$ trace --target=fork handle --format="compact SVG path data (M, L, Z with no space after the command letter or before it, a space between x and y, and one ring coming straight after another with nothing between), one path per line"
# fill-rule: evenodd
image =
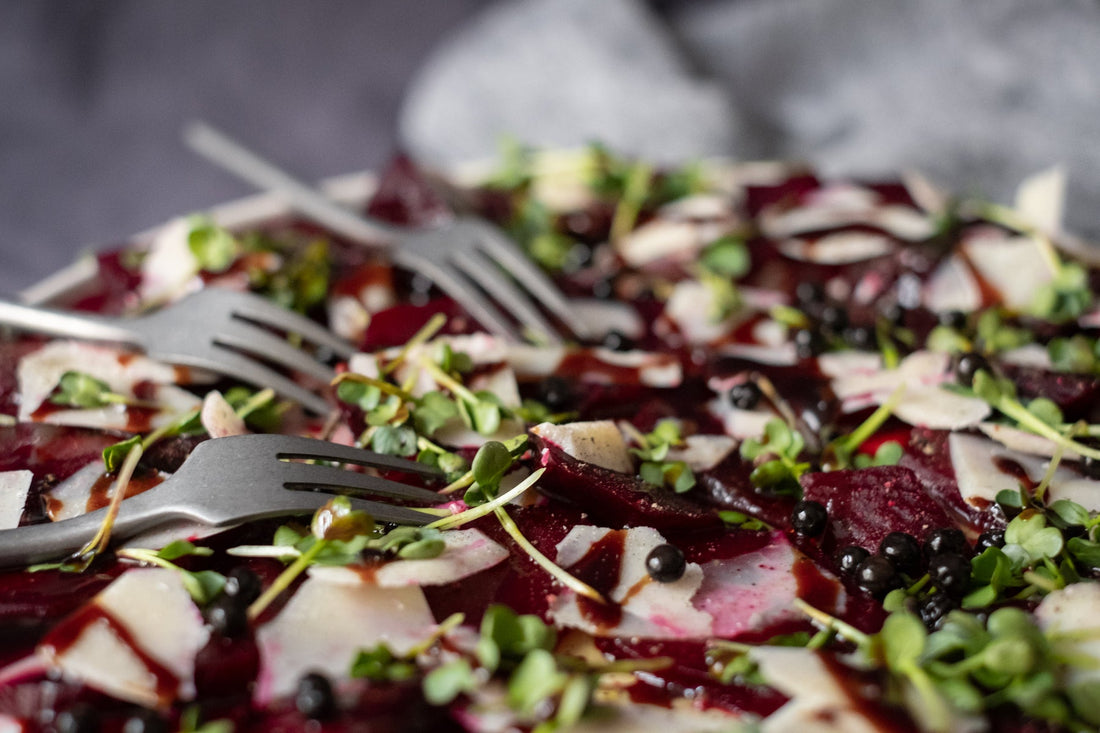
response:
M355 241L392 245L398 237L398 229L389 225L352 212L308 185L288 174L220 131L202 122L192 122L184 129L184 139L191 148L210 161L260 189L281 194L293 207L322 225Z
M103 522L107 510L103 508L70 519L20 527L14 529L0 530L0 568L14 568L44 562L61 560L79 551L93 538ZM128 539L146 529L150 529L165 522L164 512L158 513L153 502L135 502L142 496L155 492L155 488L122 503L112 529L112 542Z
M134 332L118 325L110 319L88 314L77 314L0 300L0 325L6 325L18 329L52 336L71 337L96 341L115 342L136 346L140 345L140 340Z

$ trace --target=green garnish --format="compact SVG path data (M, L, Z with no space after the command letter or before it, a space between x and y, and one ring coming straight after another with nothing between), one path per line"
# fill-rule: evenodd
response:
M125 548L118 550L117 556L168 569L178 573L185 588L197 604L205 605L221 593L226 581L225 575L211 570L189 571L172 562L182 557L193 556L208 556L214 553L210 548L198 547L185 540L177 540L170 543L160 550L137 548Z
M799 460L806 443L802 435L781 419L775 418L766 423L765 432L761 439L747 439L741 443L740 451L742 458L754 462L755 467L750 475L750 480L754 486L778 494L786 494L801 496L802 491L799 479L810 467L810 463Z
M353 510L347 497L336 496L314 513L310 528L313 541L248 608L248 619L254 620L311 565L332 541L345 543L366 537L374 528L374 520L365 512Z
M643 434L626 424L628 430L632 435L637 447L631 449L631 453L640 458L639 474L642 479L655 486L671 488L677 493L685 493L696 485L695 475L683 460L666 460L670 448L684 446L679 421L667 419L658 422L650 433Z

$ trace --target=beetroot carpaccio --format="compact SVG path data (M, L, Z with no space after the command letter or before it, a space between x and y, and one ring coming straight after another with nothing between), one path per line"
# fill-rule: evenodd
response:
M377 523L334 494L317 493L317 514L218 530L178 523L74 557L0 571L0 731L844 731L1074 731L1100 727L1100 461L1098 256L1059 225L1063 181L1055 171L1024 181L1012 206L946 195L918 176L888 183L822 179L804 168L781 164L702 163L663 169L594 146L580 151L517 150L492 170L430 175L403 157L384 173L362 209L401 226L437 226L457 215L482 215L512 237L562 288L591 333L520 344L492 336L420 274L392 267L382 247L350 242L289 215L226 229L220 218L194 214L168 223L147 240L99 255L98 275L61 297L60 306L125 316L164 306L201 287L252 290L315 319L358 348L330 384L305 384L329 400L330 414L315 416L265 389L167 365L112 346L5 332L0 361L0 543L19 543L19 525L63 521L158 485L203 441L246 432L279 432L320 438L432 464L438 478L389 474L439 493L423 528ZM141 453L132 477L117 467Z

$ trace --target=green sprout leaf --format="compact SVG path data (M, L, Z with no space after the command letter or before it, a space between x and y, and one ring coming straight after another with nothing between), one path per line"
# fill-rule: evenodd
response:
M190 230L188 234L188 247L202 270L217 273L224 272L232 265L241 249L240 243L226 230L218 226L208 217L192 217Z
M424 678L422 682L422 690L425 698L429 704L438 706L450 704L461 694L475 690L477 686L477 681L473 670L469 662L465 658L460 658L440 666L430 671Z

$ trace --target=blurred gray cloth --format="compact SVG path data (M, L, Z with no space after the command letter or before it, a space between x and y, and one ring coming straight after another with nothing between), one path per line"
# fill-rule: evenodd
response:
M1086 233L1100 230L1100 4L1089 0L877 0L748 0L671 3L660 16L640 0L521 0L489 8L436 49L410 87L402 113L401 135L412 152L435 162L491 156L503 133L534 144L577 145L597 138L622 151L662 159L724 154L743 159L792 158L811 162L829 175L882 177L914 168L953 190L1007 202L1020 179L1055 164L1065 165L1069 174L1067 217L1070 226Z

